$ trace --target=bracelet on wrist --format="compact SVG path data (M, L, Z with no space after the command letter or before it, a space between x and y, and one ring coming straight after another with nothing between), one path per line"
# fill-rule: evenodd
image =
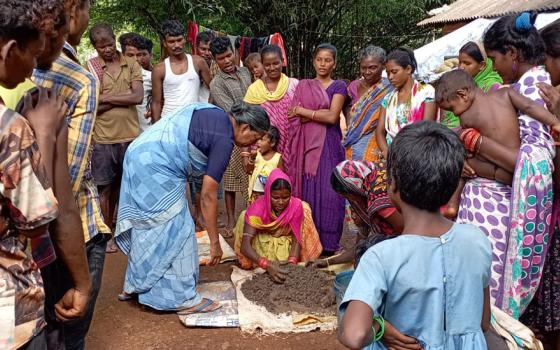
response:
M475 147L475 154L478 154L480 151L483 140L483 136L481 135L478 140L478 142Z
M375 331L375 328L372 324L372 329L374 336L374 337L373 341L376 342L380 340L381 340L384 335L385 329L385 321L382 316L376 314L373 318L374 322L375 321L379 324L380 328L378 332Z
M294 256L290 256L288 259L288 261L290 264L297 265L298 261L298 258Z
M265 257L260 257L258 261L258 266L265 270L266 270L269 265L269 262L267 258Z

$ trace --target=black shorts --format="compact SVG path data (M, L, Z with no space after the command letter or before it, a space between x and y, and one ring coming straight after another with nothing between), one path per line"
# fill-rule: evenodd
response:
M94 184L98 186L105 186L121 180L123 169L123 164L126 151L131 142L112 144L100 144L93 142L93 151L91 159L91 165Z

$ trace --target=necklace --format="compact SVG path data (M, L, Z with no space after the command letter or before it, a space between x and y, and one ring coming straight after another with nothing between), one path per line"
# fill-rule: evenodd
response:
M270 90L268 86L269 80L269 79L267 76L265 79L265 87L269 94L273 94L275 90L273 91Z

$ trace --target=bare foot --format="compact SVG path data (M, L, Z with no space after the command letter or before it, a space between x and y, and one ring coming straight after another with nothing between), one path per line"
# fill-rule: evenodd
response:
M118 247L115 242L113 237L107 243L106 249L106 253L116 253L119 251Z
M233 232L233 228L225 228L222 232L222 236L225 238L232 238L234 234Z

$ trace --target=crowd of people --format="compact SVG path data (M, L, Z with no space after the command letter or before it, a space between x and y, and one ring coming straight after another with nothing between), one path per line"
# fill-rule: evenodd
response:
M186 28L176 19L162 22L161 39L166 58L153 66L151 40L133 32L116 37L109 23L96 23L88 32L97 56L81 63L75 51L89 25L90 0L0 0L0 349L84 349L101 283L105 254L122 250L128 259L120 301L136 300L147 307L185 315L219 310L220 301L206 298L197 291L199 264L195 232L205 230L210 240L210 267L222 261L219 235L230 238L242 269L263 268L279 285L287 278L286 264L306 263L317 269L352 262L356 269L340 306L339 341L352 349L496 349L527 345L535 340L522 331L527 324L552 349L560 346L560 207L555 135L560 133L560 19L537 32L534 13L501 17L486 31L481 42L467 42L457 53L460 68L446 73L433 83L416 80L417 63L413 51L402 47L389 52L370 44L359 53L359 78L349 83L336 77L337 49L329 44L317 45L311 57L316 76L307 80L286 76L281 48L270 44L241 61L229 38L200 31L193 54L185 53ZM357 229L354 247L340 248L347 215ZM218 220L218 201L225 200L225 223Z

